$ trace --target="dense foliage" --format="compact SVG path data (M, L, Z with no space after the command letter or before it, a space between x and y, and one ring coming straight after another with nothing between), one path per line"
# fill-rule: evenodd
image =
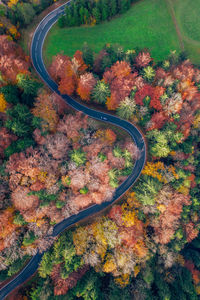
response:
M148 159L139 180L123 197L120 203L115 205L103 216L99 216L84 225L73 228L56 239L47 237L52 231L53 225L93 204L110 200L116 188L131 173L135 159L140 155L136 146L127 138L119 138L118 132L111 128L103 127L98 123L78 113L72 112L59 96L46 91L30 71L30 60L24 54L20 46L13 41L19 38L18 30L13 25L27 26L38 12L50 2L12 1L0 5L0 15L2 19L0 42L0 243L0 282L17 273L30 257L38 251L46 251L42 259L36 279L19 291L19 298L26 297L33 300L46 299L93 299L100 300L159 299L167 300L186 299L197 300L200 294L200 217L199 213L200 205L200 71L187 60L173 52L165 61L155 64L147 50L139 52L132 50L125 51L119 46L106 45L96 56L87 44L71 58L60 54L55 57L49 70L52 76L58 83L60 92L78 97L84 102L115 112L118 116L138 125L144 133L148 147ZM131 1L82 1L74 2L71 7L66 9L66 15L60 19L60 25L96 24L128 9Z
M5 34L9 35L12 39L17 40L20 38L20 29L24 28L31 24L35 16L42 12L42 11L55 2L54 0L42 0L34 1L30 0L26 1L22 0L3 0L0 4L0 15L1 19L0 24L0 33L1 35Z
M86 300L89 299L102 300L107 299L111 300L122 299L124 300L139 299L198 299L200 277L200 273L197 268L197 262L194 264L194 255L188 254L189 260L186 260L185 255L179 254L177 260L171 267L165 268L157 255L151 258L142 266L140 270L136 269L134 277L127 281L127 276L120 278L114 278L96 270L85 265L83 266L83 262L79 261L74 248L69 239L70 233L63 234L48 253L48 260L50 263L45 269L45 276L43 276L44 266L45 260L41 266L39 271L40 277L34 282L37 282L29 293L30 287L29 285L24 292L33 300L42 298L45 295L49 299L66 299L65 293L67 292L67 299L73 300L80 297ZM196 249L198 254L195 257L199 257L199 239L195 239L191 244L184 249L185 254L191 249ZM73 271L66 277L66 269L70 268L71 265ZM46 273L48 270L48 266L51 266L51 276L49 277ZM51 284L55 284L53 292L51 288ZM68 241L67 248L63 244ZM63 254L65 258L61 264Z
M82 53L78 50L72 59L61 54L54 58L50 71L53 77L58 81L61 93L66 78L74 77L74 86L71 94L78 94L83 101L100 104L110 110L115 110L118 115L138 124L144 130L148 143L148 160L139 180L123 199L123 204L113 206L107 216L101 217L91 224L79 227L73 231L73 242L78 256L85 266L89 266L102 274L113 274L115 283L121 287L127 286L129 291L138 291L132 295L133 299L171 299L197 299L200 279L198 268L198 242L193 247L191 243L198 235L200 226L199 210L200 206L199 182L199 137L200 95L199 90L200 70L194 67L188 60L183 60L173 52L165 61L155 65L148 51L137 53L131 49L125 53L121 47L107 45L99 54L91 56L92 52L87 45L83 46L83 61L77 59ZM121 150L115 149L114 153L117 157L121 157ZM90 57L91 64L86 68L87 57ZM179 252L184 248L183 254Z
M0 65L2 77L0 89L1 94L0 103L1 112L0 135L0 158L1 162L0 177L0 216L1 220L0 233L0 268L3 272L2 277L11 276L19 270L21 264L26 261L27 256L35 254L38 248L41 253L55 241L45 236L53 231L53 225L93 204L98 204L111 199L116 188L130 173L135 160L138 154L137 148L128 137L122 141L112 129L103 127L100 123L93 121L80 113L71 112L65 102L57 95L48 93L44 90L40 89L41 85L32 75L29 70L29 65L20 47L3 34L1 38L0 59L6 63ZM15 67L11 70L6 65L9 59ZM84 94L84 88L79 85L80 93ZM83 62L81 51L78 57ZM88 68L83 63L82 69Z
M70 6L66 6L65 14L59 18L58 23L59 27L72 26L79 26L82 24L93 25L98 24L103 21L108 20L113 17L117 14L121 14L127 11L131 6L131 4L136 0L93 0L89 1L85 0L77 0L72 2Z

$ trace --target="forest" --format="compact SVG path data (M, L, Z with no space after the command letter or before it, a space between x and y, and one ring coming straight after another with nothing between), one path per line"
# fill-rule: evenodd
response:
M199 185L200 181L199 164L200 86L200 70L194 66L182 55L178 56L173 51L166 60L156 64L147 49L138 53L133 50L124 51L119 45L106 45L96 56L86 43L82 50L84 62L89 66L82 75L78 74L73 66L76 61L77 52L73 58L58 54L54 59L49 69L51 76L58 82L60 92L80 97L87 104L113 111L120 117L131 121L143 129L148 145L148 161L142 172L142 176L123 199L123 203L112 207L107 216L102 217L96 222L72 231L73 242L76 254L84 265L91 267L102 276L100 282L104 287L106 274L112 274L110 285L116 284L122 288L127 298L127 294L135 299L143 299L142 297L157 299L197 299L199 290L200 275L198 267L200 258L198 237L200 225L199 220ZM67 269L65 258L60 260L60 264L55 263L55 247L48 255L53 259L50 277L55 285L54 295L64 294L58 288L58 282L63 286L63 290L68 289L64 282L71 287L71 276L65 278L62 268ZM46 262L44 258L39 271L40 276L47 278ZM74 300L78 293L74 287L69 294ZM115 299L110 296L102 296L98 295L95 299ZM84 282L86 274L80 282ZM187 280L188 287L184 288ZM140 282L140 288L136 287ZM138 295L134 295L137 289ZM180 288L182 292L179 296Z
M147 161L139 179L121 199L104 213L82 224L78 224L55 238L49 238L54 225L88 207L94 204L99 204L111 199L116 188L127 178L140 154L136 146L122 130L112 128L74 111L63 101L62 97L49 91L38 78L32 69L30 60L19 44L20 28L28 26L28 21L21 21L25 4L37 15L48 3L38 5L11 1L0 6L1 24L0 29L0 166L0 284L15 275L38 250L45 253L35 276L16 291L15 299L49 300L66 299L102 300L129 299L194 300L200 297L200 149L200 68L192 64L182 52L179 56L174 50L163 61L155 62L148 49L136 49L124 50L122 46L106 44L98 54L86 43L70 57L61 53L55 56L49 68L50 75L57 83L61 94L67 94L90 107L114 114L136 125L144 135L148 151Z
M2 83L0 90L1 133L0 137L1 153L1 235L0 245L1 253L1 269L13 268L16 260L25 256L35 254L38 249L45 250L53 241L47 239L46 235L51 232L55 224L89 206L111 200L115 189L130 173L139 154L137 148L128 137L124 141L110 128L101 128L97 122L71 110L58 95L50 94L41 87L39 82L33 77L28 69L28 64L21 49L6 36L1 35L0 39L1 45L1 58L6 63L1 67ZM12 71L10 75L9 60L11 64L16 66L16 72ZM79 53L79 58L82 63L82 70L84 66L81 53Z
M98 24L103 21L108 20L112 18L118 14L122 14L126 12L131 6L131 4L136 0L102 0L98 1L92 0L93 1L80 0L75 1L70 6L66 6L65 14L59 18L58 22L58 26L62 28L66 26L79 26L84 24L89 25L94 25Z

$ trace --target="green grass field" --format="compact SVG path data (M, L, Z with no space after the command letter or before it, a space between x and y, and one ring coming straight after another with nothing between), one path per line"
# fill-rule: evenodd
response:
M74 54L77 49L81 49L83 44L85 41L92 47L95 52L101 50L105 43L117 43L124 46L125 49L134 49L135 47L144 48L148 48L151 52L156 61L164 59L168 55L170 51L176 49L178 53L181 51L175 27L171 17L169 7L165 0L141 0L133 5L129 11L121 16L117 17L111 21L92 27L86 26L60 29L56 24L50 31L45 42L44 49L44 59L48 65L51 61L53 56L61 52L70 56Z
M174 10L178 25L180 29L185 49L188 52L189 56L194 63L200 64L200 0L170 0L173 4Z

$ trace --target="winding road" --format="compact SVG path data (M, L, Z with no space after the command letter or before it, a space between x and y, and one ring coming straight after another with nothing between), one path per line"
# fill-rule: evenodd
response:
M49 87L53 91L60 95L67 103L69 105L76 110L81 112L93 118L104 122L113 124L127 131L139 149L140 155L136 161L131 174L116 190L112 200L103 203L99 205L94 205L82 211L75 215L73 215L54 226L53 232L51 236L55 237L72 225L85 218L101 211L112 204L118 199L130 188L140 175L146 160L146 148L145 141L140 131L132 124L126 121L112 115L91 109L77 102L67 95L61 95L56 84L51 78L46 69L43 60L42 51L45 38L49 30L52 26L63 13L66 5L70 5L70 0L69 2L59 7L47 15L40 23L36 29L32 40L31 49L31 56L33 65L38 74L41 78ZM2 288L0 291L0 300L4 299L8 294L34 274L37 269L42 258L43 254L38 252L30 261L19 274Z

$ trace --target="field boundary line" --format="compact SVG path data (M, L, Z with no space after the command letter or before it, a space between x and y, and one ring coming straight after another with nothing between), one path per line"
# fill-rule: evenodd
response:
M172 19L176 30L180 46L181 50L184 51L185 49L182 35L177 21L176 18L173 6L171 2L171 0L165 0L169 8Z

